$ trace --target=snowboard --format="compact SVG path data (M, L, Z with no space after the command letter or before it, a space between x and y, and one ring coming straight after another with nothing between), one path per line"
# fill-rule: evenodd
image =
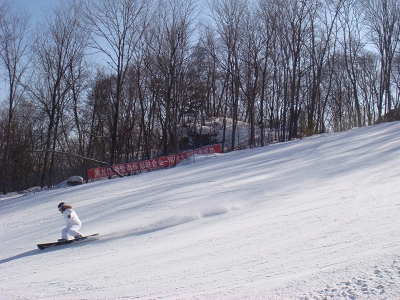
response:
M69 244L74 243L78 243L89 239L89 241L91 237L94 237L100 235L97 233L95 234L84 236L78 240L73 239L60 242L54 242L39 244L37 244L37 247L41 250L46 249L52 247L60 246Z

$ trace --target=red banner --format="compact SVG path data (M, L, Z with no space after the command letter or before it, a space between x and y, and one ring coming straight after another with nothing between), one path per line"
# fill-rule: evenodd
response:
M139 162L135 162L117 165L113 166L116 171L122 175L128 175L138 171L142 171L147 170L167 167L176 165L185 160L196 155L204 155L216 153L221 153L220 146L219 144L209 146L197 149L186 151L178 154L160 157L152 159ZM116 174L108 167L101 167L99 168L93 168L88 170L88 179L91 180L107 177L113 176Z

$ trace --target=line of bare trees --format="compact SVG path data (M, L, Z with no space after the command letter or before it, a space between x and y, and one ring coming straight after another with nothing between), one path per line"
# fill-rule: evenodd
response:
M2 81L0 93L0 182L3 193L35 186L51 186L71 175L86 176L86 170L101 161L111 164L150 158L160 149L166 155L209 142L198 129L221 119L223 149L234 150L238 143L236 129L239 121L249 125L248 147L263 146L273 140L284 141L328 131L340 131L394 119L399 116L400 84L400 4L397 0L216 0L210 2L191 0L66 0L43 12L36 24L32 24L28 12L13 5L10 0L0 0L0 72ZM232 129L227 132L227 119L232 122Z

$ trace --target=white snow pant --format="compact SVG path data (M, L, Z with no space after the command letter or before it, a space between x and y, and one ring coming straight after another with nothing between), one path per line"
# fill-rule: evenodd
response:
M82 227L78 225L72 225L67 227L62 230L62 239L68 239L68 234L74 237L81 234L79 231L79 229Z

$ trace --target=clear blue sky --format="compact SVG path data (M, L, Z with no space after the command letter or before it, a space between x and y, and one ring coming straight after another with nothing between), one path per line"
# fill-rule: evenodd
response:
M31 20L33 26L42 16L43 11L45 11L56 5L61 1L59 0L12 0L12 3L22 8L27 10L27 11L31 16Z
M31 16L30 23L31 21L31 28L34 28L37 21L41 19L43 11L45 11L58 4L61 0L8 0L19 9L26 10ZM6 87L7 89L6 83L2 80L0 80L0 104L6 95Z

